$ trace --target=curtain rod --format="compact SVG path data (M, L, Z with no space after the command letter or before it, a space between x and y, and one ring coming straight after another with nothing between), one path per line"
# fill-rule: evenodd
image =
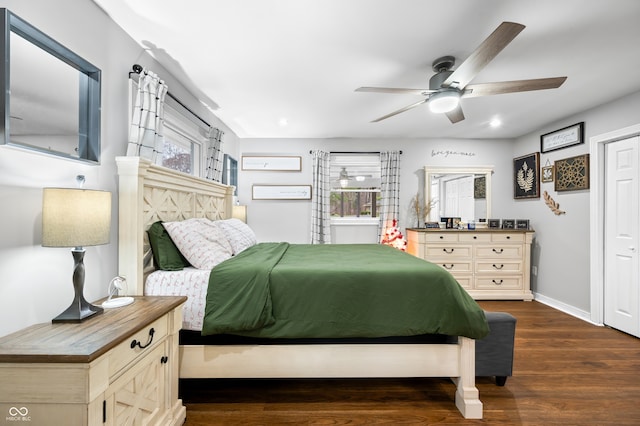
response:
M173 95L167 91L167 95L170 97L182 107L186 110L196 118L210 128L213 127L209 123L202 118ZM129 72L129 78L131 78L133 74L139 75L143 71L143 67L138 64L134 64L132 67L132 71Z
M359 152L351 151L330 151L331 154L379 154L382 152L378 151L363 151ZM310 150L309 153L313 153L313 150ZM402 154L402 150L400 150L399 153Z

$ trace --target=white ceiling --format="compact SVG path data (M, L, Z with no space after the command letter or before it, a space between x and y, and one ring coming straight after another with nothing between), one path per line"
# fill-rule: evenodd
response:
M240 137L277 138L391 138L399 137L514 138L555 121L640 90L640 0L212 0L94 0L125 30L195 94L212 105L217 104L216 115ZM459 65L502 21L518 22L527 26L471 83L565 76L569 78L559 89L462 99L466 120L452 125L444 115L431 114L425 105L374 124L372 120L420 100L416 95L404 95L354 92L360 86L427 88L433 60L444 55L454 55ZM489 120L498 117L504 122L500 130L488 127Z

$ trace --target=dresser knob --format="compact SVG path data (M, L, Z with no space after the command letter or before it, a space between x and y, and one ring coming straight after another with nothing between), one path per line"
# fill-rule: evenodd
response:
M442 235L438 237L441 239L445 239L444 238Z
M502 278L501 280L497 280L493 279L492 282L497 285L501 285L503 282Z
M452 254L454 252L454 248L448 249L447 248L443 248L443 251L448 254Z
M501 254L503 251L502 247L501 249L496 249L494 248L492 249L494 253Z
M166 356L162 356L161 359L161 364L166 364L168 361L168 357Z
M445 264L441 265L446 269L450 270L453 269L454 265L455 264L446 265L448 264Z
M501 266L497 266L496 264L493 264L493 267L496 269L501 269L505 266L502 264L499 265Z

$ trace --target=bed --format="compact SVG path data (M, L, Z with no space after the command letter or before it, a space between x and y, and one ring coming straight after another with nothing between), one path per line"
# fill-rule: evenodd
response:
M180 341L180 378L330 378L403 377L450 377L456 386L455 405L465 418L482 418L482 405L475 383L475 342L473 338L459 335L445 341L424 339L351 339L347 332L346 338L330 339L302 339L290 345L287 339L268 339L270 344L254 340L240 339L222 344L214 339L205 344L201 341ZM233 188L224 185L160 167L138 157L117 157L119 185L119 274L127 279L130 295L145 295L145 281L152 269L152 255L146 232L158 221L179 222L197 218L219 221L231 218ZM201 297L205 291L201 284L190 297L190 303L203 307ZM165 278L168 287L175 287L178 277ZM197 314L184 319L187 326L198 321ZM187 268L187 273L196 275L201 272ZM247 333L247 338L261 338Z

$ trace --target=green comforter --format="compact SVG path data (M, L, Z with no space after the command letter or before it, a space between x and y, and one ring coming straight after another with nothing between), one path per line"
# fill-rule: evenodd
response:
M202 334L232 334L256 337L281 338L328 338L405 336L425 334L441 334L481 338L488 334L488 325L483 311L449 273L438 266L388 246L374 244L314 245L279 243L260 243L217 265L211 272Z

